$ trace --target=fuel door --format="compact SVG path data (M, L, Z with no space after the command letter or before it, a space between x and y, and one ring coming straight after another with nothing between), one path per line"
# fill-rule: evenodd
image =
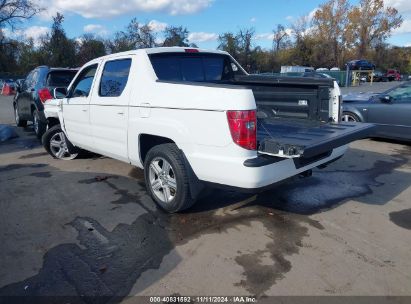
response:
M148 103L141 103L140 106L140 117L143 118L148 118L150 115L151 109L151 105Z

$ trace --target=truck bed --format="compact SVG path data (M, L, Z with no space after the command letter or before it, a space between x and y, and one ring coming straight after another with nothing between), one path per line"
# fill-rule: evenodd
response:
M330 91L334 86L333 79L264 76L254 75L238 76L232 81L219 81L204 83L200 82L194 83L185 83L191 85L205 85L213 87L238 87L252 89L257 107L257 132L258 150L261 154L265 154L283 158L310 158L331 151L335 148L366 137L370 134L374 126L370 124L354 123L340 123L334 120L330 112Z
M338 147L368 136L374 125L357 123L340 123L333 121L330 113L330 90L335 85L331 79L254 76L243 76L236 79L236 84L252 89L257 104L257 131L258 151L263 154L287 158L309 158L329 152Z

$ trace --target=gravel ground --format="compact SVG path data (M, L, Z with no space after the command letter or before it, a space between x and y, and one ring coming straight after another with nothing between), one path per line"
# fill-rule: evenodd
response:
M341 88L343 95L348 94L371 93L381 93L401 84L405 83L407 82L399 82L395 81L393 82L376 82L372 84L368 83L362 83L361 85L354 87L347 87L349 88L343 87Z

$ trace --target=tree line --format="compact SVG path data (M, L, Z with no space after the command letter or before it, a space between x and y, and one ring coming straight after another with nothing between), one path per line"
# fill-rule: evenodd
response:
M290 29L281 23L276 25L271 35L272 47L265 49L257 45L258 37L253 28L239 29L236 33L228 32L220 34L218 40L218 49L226 51L233 55L246 70L252 73L278 72L282 65L298 65L329 68L334 67L344 68L346 62L353 59L367 59L375 63L379 69L397 68L402 72L411 73L411 48L390 46L386 41L395 29L401 26L403 20L396 9L384 6L384 0L360 0L359 5L351 5L348 0L329 0L323 4L310 16L303 16L294 21ZM117 32L111 38L105 39L92 34L86 34L75 39L67 37L64 27L64 16L58 12L53 19L50 31L37 42L32 39L14 39L7 37L0 31L0 71L23 75L35 67L41 65L64 67L77 67L94 58L108 54L135 49L168 46L197 47L188 40L189 32L185 26L168 26L161 32L154 31L150 25L139 22L136 18L132 19L125 29ZM13 4L21 2L26 6L19 8L27 14L19 17L30 18L41 10L28 0L13 0ZM6 24L15 28L17 19L12 16L6 17L10 9L2 11L0 4L0 28Z

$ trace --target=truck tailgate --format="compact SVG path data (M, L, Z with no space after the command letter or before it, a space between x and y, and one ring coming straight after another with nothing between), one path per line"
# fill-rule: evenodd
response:
M303 121L299 122L280 119L263 119L258 121L257 137L258 145L258 149L260 153L287 158L293 158L302 157L307 158L316 156L356 140L368 137L375 125L362 123L318 123L307 121Z

